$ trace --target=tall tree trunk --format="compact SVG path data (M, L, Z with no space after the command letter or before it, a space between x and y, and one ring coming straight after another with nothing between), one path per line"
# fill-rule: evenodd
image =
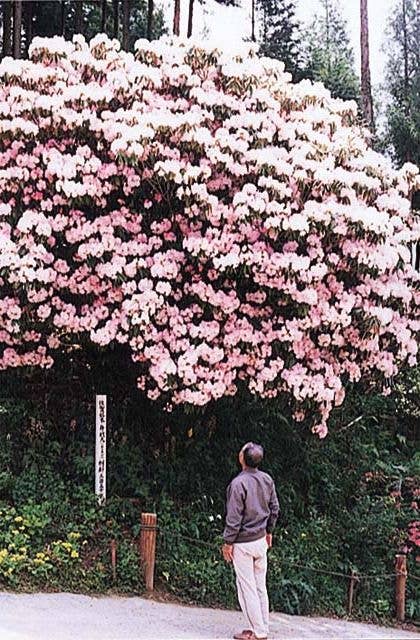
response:
M194 4L194 0L189 0L188 24L187 32L187 36L189 39L192 35L193 27L193 16Z
M28 57L28 53L30 42L32 41L33 33L33 6L34 6L32 2L26 2L23 8L24 18L25 41L25 45L24 49L25 53L25 57Z
M406 0L402 0L403 35L403 49L404 71L404 92L403 109L404 113L407 118L410 116L410 101L409 97L410 95L409 64L408 36L407 31L407 4ZM405 162L412 162L412 156L410 147L407 144L405 154Z
M174 0L174 34L175 36L179 36L180 31L181 13L181 0Z
M255 24L255 0L251 0L251 40L256 43Z
M113 38L114 38L118 39L119 27L119 0L113 0Z
M107 7L107 0L101 0L101 32L104 33L106 32L106 27Z
M123 48L128 52L130 41L130 20L131 4L130 0L123 0L123 36L122 40Z
M22 27L22 0L15 0L13 4L13 56L16 58L21 58L21 49Z
M408 106L409 86L408 58L408 44L407 27L407 23L406 0L402 0L402 6L403 28L403 46L404 68L404 93L405 105Z
M12 55L12 4L6 0L3 0L2 5L3 38L2 47L2 55L3 57Z
M179 36L180 34L180 0L174 0L174 8L173 29L173 34Z
M83 33L83 4L82 0L76 0L75 5L75 32L78 33Z
M366 122L373 134L374 129L373 106L371 88L371 82L369 56L369 37L368 14L367 0L360 0L360 32L361 54L361 82L362 104L363 114Z
M148 0L148 4L147 23L147 38L150 42L151 41L153 37L153 26L154 4L154 0Z
M330 41L331 43L330 34L330 8L329 1L331 0L325 0L325 10L326 32L326 36L327 58L327 63L328 75L332 74L331 73L331 50Z
M61 4L60 9L61 9L60 18L60 34L65 37L65 32L66 12L66 5L65 0L61 0Z

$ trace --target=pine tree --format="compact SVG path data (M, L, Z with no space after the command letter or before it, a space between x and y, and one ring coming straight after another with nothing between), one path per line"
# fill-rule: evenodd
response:
M299 25L296 15L296 0L259 0L258 6L262 21L261 30L261 43L260 50L262 54L283 61L287 71L291 72L294 77L298 75L300 56L298 49L298 43Z
M306 31L305 41L306 39L304 75L314 80L323 82L331 92L333 96L348 100L357 100L360 94L359 87L359 82L354 69L354 55L347 31L347 24L341 13L341 9L338 0L322 0L323 10L319 16L315 17L312 23Z
M386 80L386 87L390 95L390 101L387 111L387 140L391 147L392 155L397 163L401 164L408 161L420 165L420 50L419 46L420 38L420 0L399 0L389 23L387 48L388 54L388 60Z
M135 41L140 38L159 38L165 31L164 16L161 8L155 6L153 0L130 0L128 5L127 0L112 0L112 12L110 1L102 0L93 2L86 0L37 0L37 1L14 3L9 1L1 3L1 20L3 24L2 56L13 54L13 48L27 56L30 43L34 36L49 37L60 34L70 39L75 33L82 33L88 41L100 32L105 32L114 37L121 37L125 25L125 43L131 51Z

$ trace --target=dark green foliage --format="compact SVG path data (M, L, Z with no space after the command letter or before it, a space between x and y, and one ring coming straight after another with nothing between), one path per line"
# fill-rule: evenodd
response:
M399 0L389 22L387 48L388 54L386 80L386 86L391 98L387 113L387 141L391 148L395 161L399 165L405 162L420 163L420 16L418 0Z
M322 442L290 422L284 408L244 396L225 400L200 412L163 414L157 405L146 401L140 393L126 391L134 388L132 371L119 365L121 354L89 353L89 368L83 362L26 378L8 372L4 379L0 418L0 508L35 519L26 560L12 560L12 574L0 573L0 586L26 589L47 588L101 591L112 589L134 593L141 592L136 541L140 511L157 510L159 522L157 566L157 587L189 602L232 607L237 604L232 569L223 563L220 552L226 485L238 471L237 452L246 440L260 441L266 450L264 468L275 477L281 505L281 517L270 556L269 589L273 608L290 613L345 613L348 580L333 573L370 575L357 584L354 615L370 619L393 616L393 568L395 552L407 546L407 524L419 519L415 507L419 488L420 462L415 442L417 419L414 406L404 400L412 393L404 376L396 383L396 400L377 396L368 399L354 390L334 418L330 435ZM108 503L102 510L93 496L94 414L93 399L95 389L109 394ZM408 580L407 616L418 617L419 583ZM118 542L117 581L112 581L109 547L112 537ZM410 574L416 574L415 552L408 545ZM35 563L36 553L51 554L39 566ZM10 543L0 535L0 552ZM72 386L72 397L61 391Z
M76 2L62 2L58 0L35 0L24 4L24 13L30 12L32 24L29 40L36 36L49 37L56 35L63 35L67 39L72 37L76 31ZM102 31L101 24L101 0L82 0L83 11L82 15L83 27L82 32L88 41ZM147 37L147 0L132 0L131 4L130 27L130 50L132 50L136 39ZM157 4L154 9L152 38L159 38L165 31L163 9ZM113 35L113 18L112 3L108 0L105 27L105 31L111 38ZM27 44L27 35L26 30L27 21L23 21L23 39ZM121 13L118 37L122 37L122 28Z
M341 13L340 5L337 0L323 0L321 13L315 17L312 23L304 34L305 50L304 56L303 75L315 81L321 81L331 92L332 96L348 100L358 100L360 95L359 82L354 69L354 56L347 31L347 25Z
M286 71L290 72L295 80L299 75L300 60L299 43L299 24L296 17L296 4L295 0L259 0L258 7L261 15L262 29L260 50L261 54L283 61L285 65Z
M130 39L129 50L133 50L134 44L138 38L147 38L147 0L132 0L131 4L130 23ZM85 16L85 36L88 40L101 32L101 15L99 3L86 3ZM153 26L152 39L158 38L165 33L164 17L163 12L160 6L156 3L153 19ZM111 37L113 30L111 5L107 14L106 27L106 31ZM119 37L121 37L122 24L121 23ZM70 26L72 21L69 21Z
M62 11L61 2L53 1L43 1L39 0L31 3L32 5L32 13L33 35L44 37L51 37L62 33Z

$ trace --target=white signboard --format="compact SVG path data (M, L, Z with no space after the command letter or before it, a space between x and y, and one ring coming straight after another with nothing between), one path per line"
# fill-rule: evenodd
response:
M98 498L99 504L104 505L106 498L106 424L107 402L106 395L96 395L96 436L95 459L95 493Z

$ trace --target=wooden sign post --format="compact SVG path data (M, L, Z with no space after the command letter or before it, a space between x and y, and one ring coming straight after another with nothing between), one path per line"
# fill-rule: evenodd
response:
M101 505L105 504L106 498L106 429L107 407L107 399L106 395L96 395L96 435L95 458L95 494L97 495L99 504Z

